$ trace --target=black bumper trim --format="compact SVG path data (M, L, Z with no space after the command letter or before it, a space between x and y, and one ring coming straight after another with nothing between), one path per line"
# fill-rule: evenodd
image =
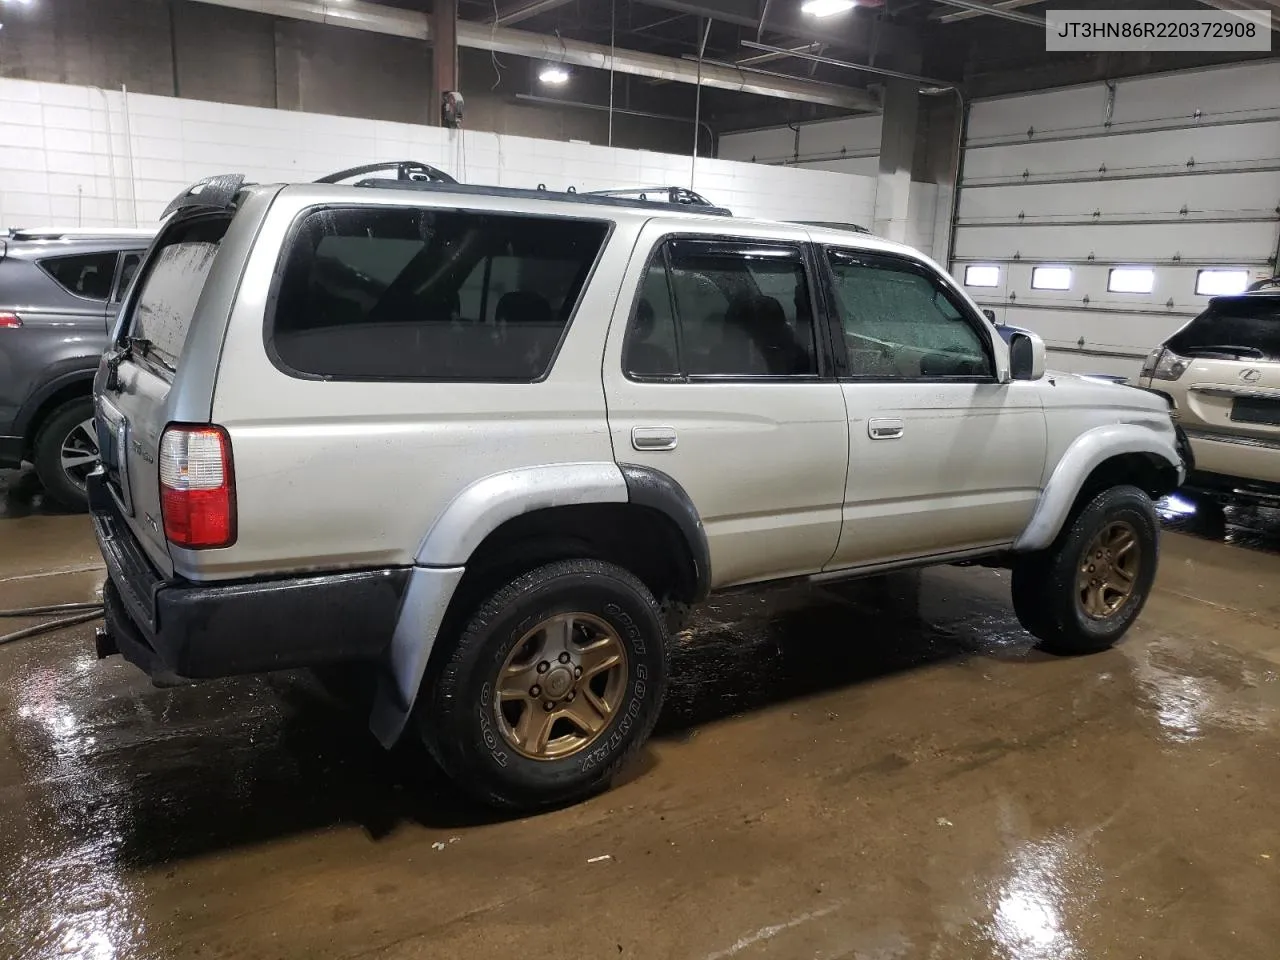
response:
M408 568L390 568L281 578L198 584L179 579L165 580L152 566L123 519L100 474L89 481L90 504L96 534L118 602L107 604L107 625L128 659L158 680L178 677L201 679L378 658L390 643L409 573Z
M0 468L17 468L21 466L24 452L24 443L22 437L0 436Z

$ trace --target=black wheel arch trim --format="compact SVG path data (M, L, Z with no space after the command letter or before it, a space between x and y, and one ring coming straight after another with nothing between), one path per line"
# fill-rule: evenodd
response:
M689 495L675 479L663 471L642 465L618 463L627 488L629 502L655 510L670 518L684 538L694 565L694 577L692 602L701 602L710 593L711 573L709 547L704 527L697 509Z

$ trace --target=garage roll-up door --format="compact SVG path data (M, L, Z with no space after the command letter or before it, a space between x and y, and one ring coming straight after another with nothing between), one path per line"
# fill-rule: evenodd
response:
M971 106L965 146L952 266L956 279L1001 321L1038 331L1049 346L1051 364L1058 369L1134 376L1147 352L1201 310L1210 295L1274 273L1280 237L1280 61L1272 60L976 101Z

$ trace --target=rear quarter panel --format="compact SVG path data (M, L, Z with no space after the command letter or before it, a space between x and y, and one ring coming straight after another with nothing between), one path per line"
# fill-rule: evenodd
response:
M82 381L85 395L89 394L93 373L106 343L106 305L101 302L78 298L64 292L34 262L12 257L0 260L0 311L16 312L22 320L22 327L0 329L0 435L25 436L41 403L53 390Z
M214 393L212 420L227 428L232 442L237 495L238 540L231 548L175 555L175 566L192 579L215 579L268 573L410 564L435 517L470 483L500 471L547 463L613 461L606 417L600 359L619 284L635 241L634 229L618 223L607 243L547 378L540 383L350 382L298 379L274 366L264 347L264 319L279 251L296 216L317 201L310 194L284 192L277 198L261 230L230 318ZM367 203L414 204L413 196L371 197Z

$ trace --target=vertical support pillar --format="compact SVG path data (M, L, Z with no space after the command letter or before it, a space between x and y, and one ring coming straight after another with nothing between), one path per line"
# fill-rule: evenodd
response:
M906 242L908 222L911 216L910 199L911 177L915 158L919 112L918 84L914 81L890 80L885 84L884 105L874 218L874 232L885 238L900 242Z
M437 126L441 125L441 105L443 92L458 89L458 74L457 19L458 0L434 0L431 27L433 74L433 102L430 109L428 123Z

